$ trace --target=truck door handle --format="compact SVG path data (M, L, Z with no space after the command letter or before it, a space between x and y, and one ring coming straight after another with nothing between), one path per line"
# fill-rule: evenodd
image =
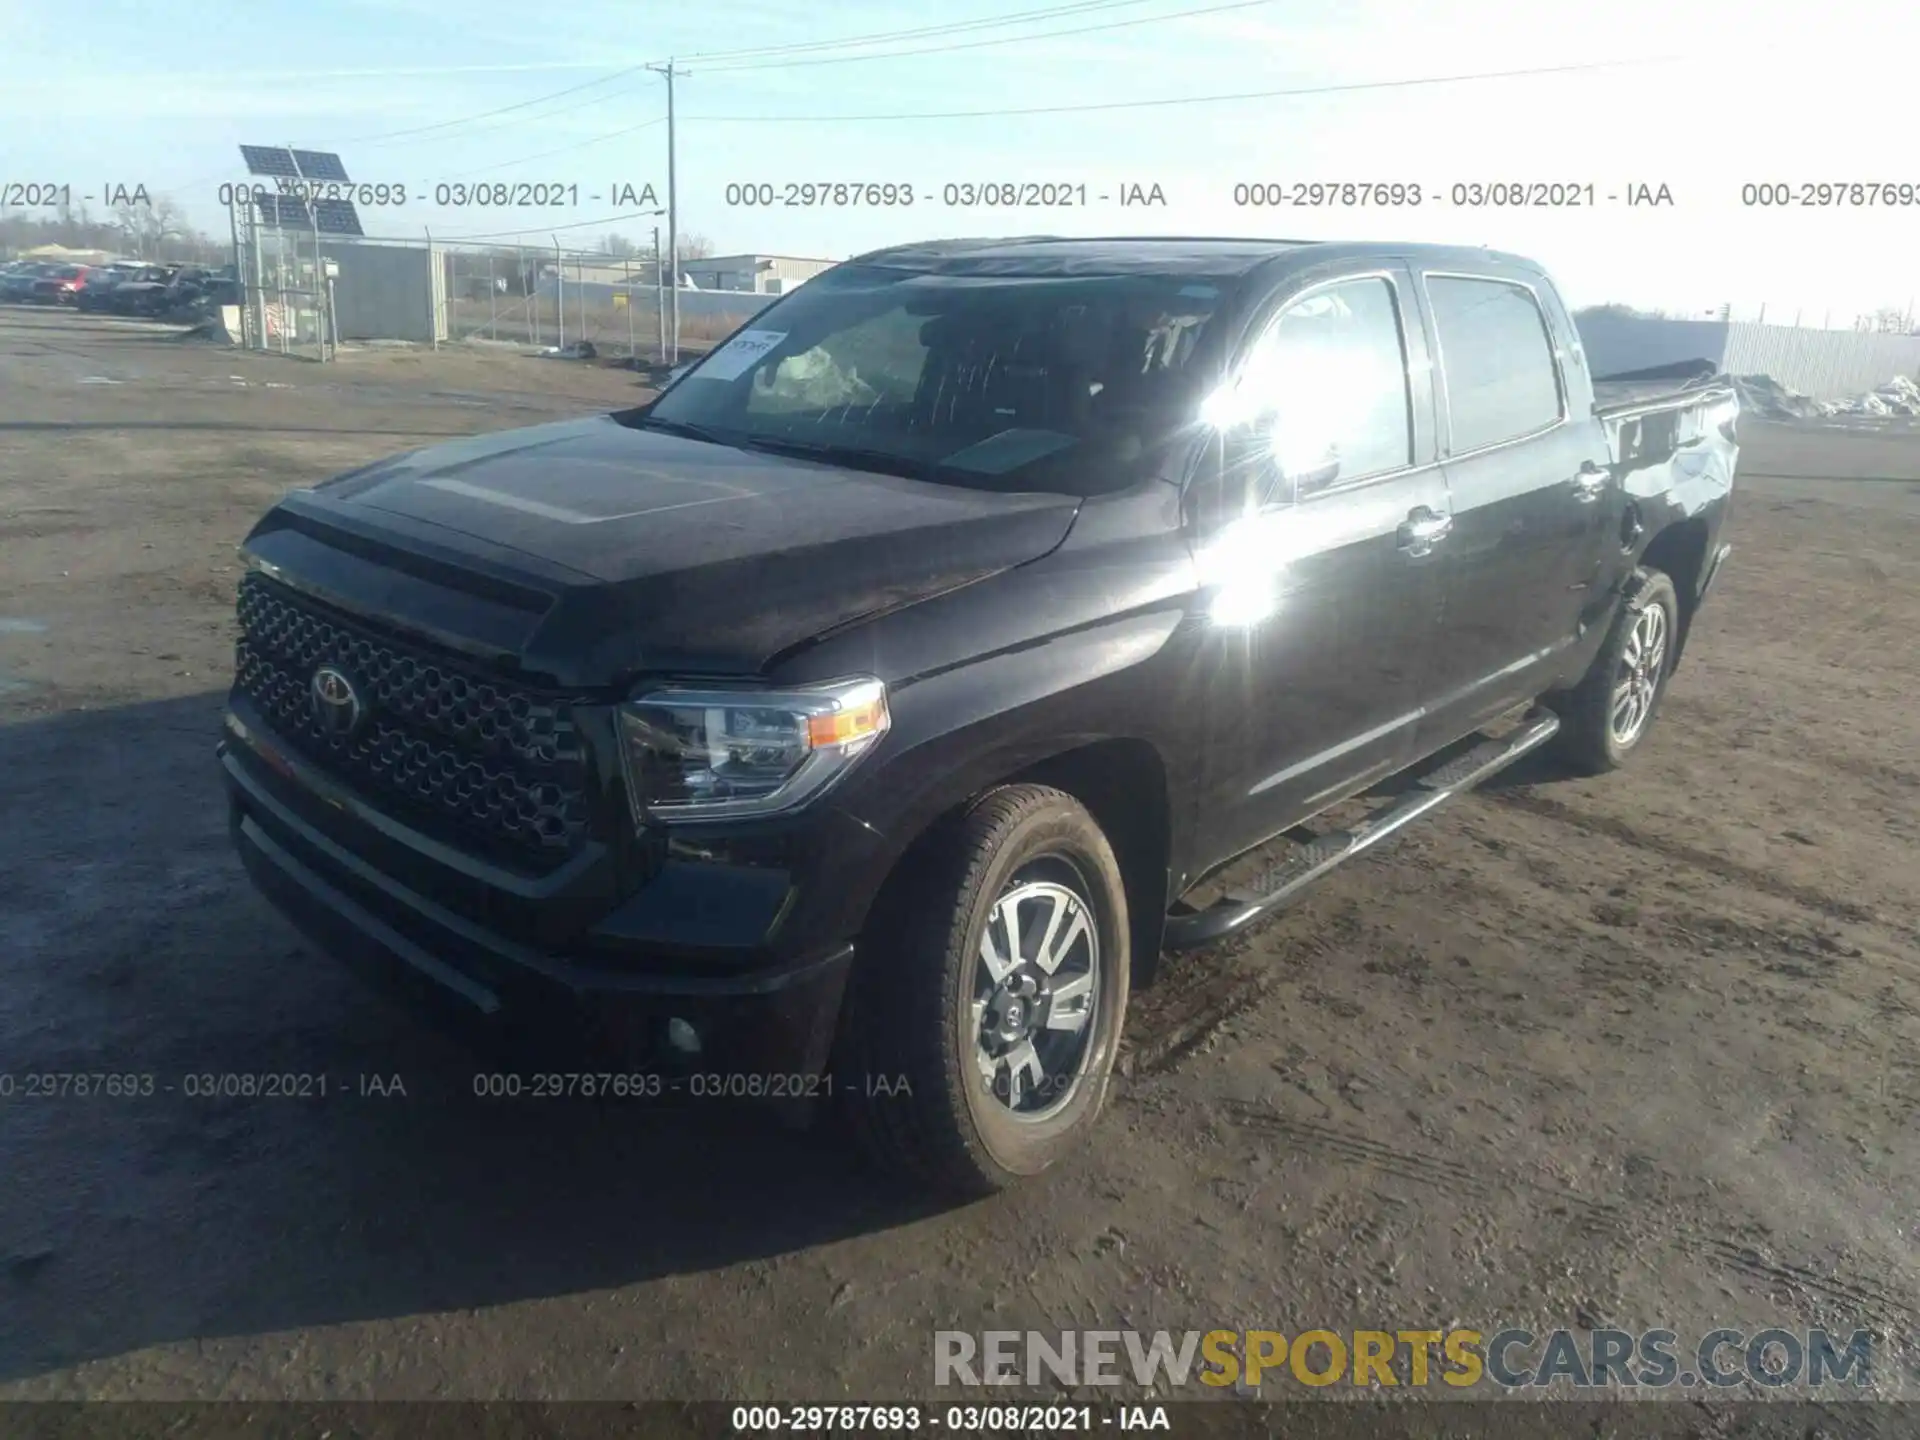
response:
M1609 479L1608 471L1591 460L1582 461L1580 469L1574 478L1575 498L1581 503L1591 503L1598 500L1606 491Z
M1453 521L1450 515L1438 513L1425 506L1418 506L1409 512L1408 519L1398 527L1398 549L1415 559L1430 554L1433 546L1443 540L1451 532Z

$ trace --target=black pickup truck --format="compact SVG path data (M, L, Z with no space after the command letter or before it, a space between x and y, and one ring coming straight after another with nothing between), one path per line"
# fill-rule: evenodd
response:
M1152 979L1161 953L1230 935L1336 865L1540 745L1587 773L1616 767L1639 747L1727 548L1719 537L1734 474L1736 395L1723 384L1632 385L1603 407L1564 304L1538 265L1490 250L1244 240L1043 238L922 244L860 256L777 301L639 409L439 444L286 496L245 540L235 677L221 748L237 848L264 893L323 946L488 1032L560 1043L584 1072L630 1061L629 1076L698 1075L700 1092L832 1100L877 1155L925 1185L976 1194L1043 1170L1089 1130L1105 1096L1131 988ZM1211 883L1227 862L1274 841L1276 859L1250 888ZM1363 823L1310 828L1342 801L1372 807Z

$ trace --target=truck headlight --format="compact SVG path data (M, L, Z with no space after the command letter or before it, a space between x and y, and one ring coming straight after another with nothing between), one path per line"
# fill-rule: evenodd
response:
M619 708L621 746L634 821L758 816L786 811L816 796L852 767L890 726L885 685L875 678L861 677L790 690L658 688Z

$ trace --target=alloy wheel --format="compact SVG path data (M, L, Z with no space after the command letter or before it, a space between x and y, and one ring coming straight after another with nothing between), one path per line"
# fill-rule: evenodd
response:
M1636 616L1619 660L1609 706L1609 726L1614 743L1622 749L1633 744L1640 736L1651 717L1664 671L1669 626L1667 611L1661 604L1649 604Z
M1058 859L1028 865L1008 883L990 910L972 972L970 1023L975 1065L985 1088L1006 1112L1021 1121L1042 1121L1067 1104L1083 1078L1101 998L1099 932L1084 886L1069 863Z

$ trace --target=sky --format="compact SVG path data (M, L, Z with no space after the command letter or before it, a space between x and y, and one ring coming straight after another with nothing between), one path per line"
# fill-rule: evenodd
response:
M1356 0L1337 6L1294 0L850 0L823 7L757 0L580 0L544 7L513 0L262 0L212 7L199 0L0 1L0 184L70 184L76 197L121 184L171 196L204 231L227 232L219 185L244 179L240 142L339 151L354 182L406 187L406 203L360 207L368 233L592 247L610 230L644 242L657 219L613 207L617 185L667 196L666 81L642 66L676 59L676 194L681 228L712 240L716 250L841 258L889 243L972 234L1216 234L1482 243L1542 260L1576 305L1613 301L1701 314L1729 303L1737 318L1844 318L1920 297L1920 188L1903 66L1920 21L1907 7L1614 0L1603 6ZM1236 205L1235 186L1328 182L1419 185L1420 205ZM890 183L915 195L912 206L729 204L728 188L822 181ZM1743 187L1839 181L1907 185L1906 206L1767 206L1743 203ZM1592 188L1595 204L1572 209L1455 205L1454 188L1504 182ZM1088 203L1039 209L947 204L948 186L1054 184ZM516 208L473 186L521 180L568 188L562 205ZM466 204L436 204L440 185L467 185ZM1132 187L1164 204L1101 202ZM1638 185L1672 204L1629 206Z

